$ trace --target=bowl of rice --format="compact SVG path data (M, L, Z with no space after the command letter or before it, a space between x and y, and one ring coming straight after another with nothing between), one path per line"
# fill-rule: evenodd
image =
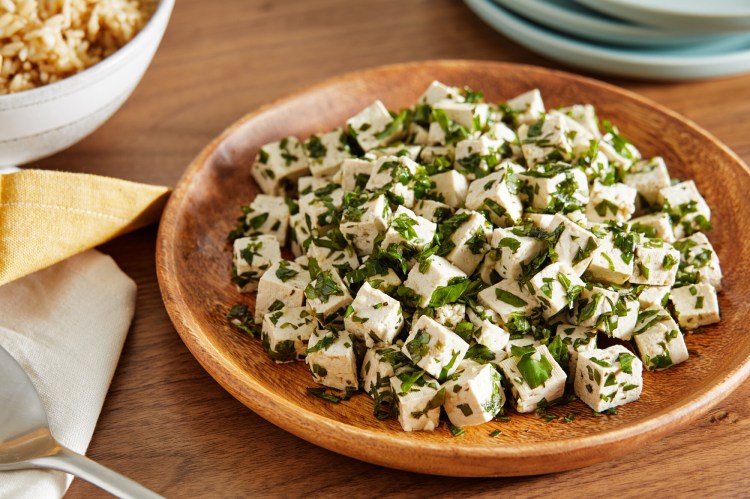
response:
M167 26L175 0L0 0L0 165L22 165L53 154L74 144L94 131L119 109L138 84L154 56Z

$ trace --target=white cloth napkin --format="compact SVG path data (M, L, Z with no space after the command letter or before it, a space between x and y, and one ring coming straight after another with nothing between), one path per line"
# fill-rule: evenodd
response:
M95 250L89 250L53 266L0 287L0 343L23 367L39 392L46 410L53 435L65 446L79 453L85 453L90 441L121 352L135 309L136 284L122 272L111 258ZM0 498L45 499L62 497L73 478L61 472L43 471L0 472Z

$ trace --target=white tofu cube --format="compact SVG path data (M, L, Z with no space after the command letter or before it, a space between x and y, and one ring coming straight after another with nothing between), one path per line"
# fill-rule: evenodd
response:
M677 326L671 327L666 325L672 322L671 318L667 321L658 322L633 336L645 368L653 371L665 369L687 360L689 354L682 334ZM654 312L659 313L659 310L648 310L649 313Z
M362 384L364 391L377 400L392 399L390 378L403 369L411 364L408 358L396 346L389 346L380 348L371 348L367 350L363 359L361 372ZM385 392L389 392L389 396L384 397L380 395Z
M435 200L425 199L420 199L414 205L413 210L415 214L436 223L441 222L449 218L453 215L453 209L448 205Z
M718 301L715 288L709 284L703 283L693 285L689 285L678 288L674 288L671 292L670 297L679 325L685 329L690 330L703 326L719 322L720 318Z
M584 171L579 168L571 168L552 175L544 172L530 171L519 173L519 180L524 183L523 193L528 203L535 209L552 211L554 212L561 211L563 207L571 204L585 205L589 200L588 180Z
M630 340L635 332L641 307L639 301L624 294L619 299L613 312L607 321L603 322L604 331L608 336L626 341Z
M396 122L382 102L377 99L375 102L347 121L347 125L350 135L352 135L363 150L367 151L374 148L387 145L390 142L400 137L403 133L403 123Z
M411 210L403 206L399 206L395 212L386 233L382 243L382 247L387 249L392 245L397 245L412 251L418 251L422 249L432 241L435 235L437 225L431 221L417 215Z
M272 360L278 363L292 362L305 359L309 339L316 330L317 323L311 316L306 307L300 306L298 307L284 307L278 310L265 314L262 320L262 345Z
M501 409L505 402L505 395L502 387L500 373L490 364L480 365L473 362L465 362L453 378L444 385L446 395L444 407L449 419L453 425L461 427L480 424L490 421Z
M369 349L376 345L383 346L392 344L404 324L400 302L380 291L375 289L366 282L361 287L352 303L348 307L344 316L344 324L347 331L353 334L359 339L365 342Z
M470 210L487 212L492 222L497 225L502 226L512 225L519 221L522 214L523 206L518 195L517 177L512 166L507 166L482 178L471 181L465 203L466 208Z
M271 196L259 193L244 213L244 235L249 236L264 234L272 235L277 238L281 247L286 244L290 215L290 211L288 205L283 197Z
M586 208L586 217L593 222L601 222L607 220L615 220L621 222L629 220L635 211L635 202L637 194L636 189L628 185L620 183L616 183L611 185L605 185L596 180L590 194L590 198Z
M423 308L430 304L433 294L437 289L448 286L451 282L462 279L467 277L465 273L442 257L436 256L432 256L425 260L424 264L416 265L410 270L406 280L403 286L410 289L414 292L416 306Z
M560 235L554 249L557 255L557 262L564 263L568 263L579 276L585 271L591 261L593 252L598 246L597 238L593 233L580 226L561 214L558 213L553 216L552 223L547 230L552 231L561 230ZM561 224L563 228L559 229Z
M711 210L699 192L694 182L690 180L679 183L672 186L663 188L659 191L658 202L663 206L663 210L669 214L675 225L675 238L680 239L702 230L710 229Z
M346 135L341 128L337 128L329 132L311 135L304 143L304 147L307 157L309 168L314 177L329 177L338 171L343 161L351 157Z
M389 204L384 195L379 195L358 206L352 205L346 208L341 217L340 231L353 247L359 256L368 255L372 253L375 239L381 234L385 232L390 222L392 214Z
M674 284L680 260L680 253L673 247L667 243L663 243L658 240L647 240L636 248L634 268L634 272L629 281L634 284L645 284L655 286L670 286Z
M454 229L448 236L448 242L444 242L445 246L452 248L444 257L468 275L472 274L479 265L484 257L485 253L489 250L488 239L493 226L479 213L460 209L457 214L443 223L442 229Z
M644 286L638 297L641 309L645 309L653 307L653 306L666 307L671 288L670 286Z
M521 413L534 412L542 400L553 402L563 396L566 383L566 374L550 354L546 346L542 345L538 347L528 347L529 352L519 355L512 355L507 359L500 363L501 372L510 385L513 398L512 402L516 410Z
M545 247L545 241L531 237L517 235L513 232L513 228L497 228L492 233L490 245L494 250L496 263L494 268L500 276L506 279L512 279L516 280L522 275L523 267L531 262Z
M649 238L657 238L670 243L675 241L674 231L671 220L668 214L664 212L659 212L631 219L629 223L632 231L643 234Z
M459 102L463 102L464 99L459 88L446 85L436 80L435 79L428 87L420 97L417 102L419 104L424 104L431 106L441 101L448 100Z
M232 272L232 279L241 293L250 293L257 290L259 281L268 268L275 262L281 259L281 254L278 240L274 236L266 235L243 237L235 240L233 244L234 262Z
M328 184L326 187L313 190L303 195L299 199L299 211L302 215L306 225L311 229L328 226L338 222L343 202L344 191L336 184Z
M638 240L637 235L629 235L624 228L616 225L606 224L592 230L595 234L605 236L598 240L598 247L591 253L592 258L587 270L592 278L600 282L622 285L629 279L633 272L634 264L634 247Z
M640 396L643 384L642 375L643 363L626 348L620 345L615 345L606 349L586 351L579 353L574 384L574 390L577 396L587 405L597 412L601 412L637 400Z
M499 315L504 325L507 324L516 316L530 317L536 314L539 308L539 303L533 294L529 292L526 286L522 286L516 280L503 280L497 284L489 287L479 292L477 296L478 300L481 305L494 311Z
M307 306L310 311L317 320L322 323L326 323L345 311L346 307L352 302L352 298L346 286L336 272L331 270L320 270L316 276L308 285L305 290L305 295L307 299Z
M407 145L401 142L397 142L386 147L381 147L368 151L364 156L365 159L375 160L381 157L388 156L403 156L415 161L418 158L422 148L420 145Z
M555 263L545 267L531 279L530 283L541 309L543 318L547 319L567 308L572 308L575 302L585 285L575 272L569 265L562 263Z
M413 185L413 181L419 169L419 165L410 159L406 157L385 156L375 161L372 166L370 177L365 188L370 191L379 191L393 197L400 202L397 203L409 208L413 206L415 201Z
M398 420L404 431L433 431L439 424L439 418L442 406L445 400L445 390L441 388L438 382L422 371L398 373L390 378L392 391L395 398L398 410Z
M477 103L457 102L448 99L437 102L432 106L433 110L438 110L443 112L449 119L471 131L477 130L481 130L487 121L489 112L489 106L484 103Z
M297 263L282 259L272 264L259 280L254 317L256 323L262 323L264 315L273 310L277 310L282 307L299 307L303 305L305 297L304 290L310 281L309 273Z
M577 104L572 106L559 109L559 112L564 114L574 120L586 129L588 133L589 133L596 138L602 136L598 127L598 120L594 106L587 104L583 105Z
M453 208L457 208L463 205L468 191L468 181L466 177L460 173L454 170L445 172L430 176L430 179L433 185L431 197Z
M537 122L545 112L545 108L540 91L538 89L534 89L517 96L507 101L507 105L515 114L518 123L522 123L529 124Z
M570 160L574 148L570 139L570 130L565 118L559 115L546 115L531 125L524 124L520 125L517 132L524 157L529 168L532 168L541 163Z
M292 252L296 258L306 254L307 247L309 247L311 235L311 230L305 222L304 214L298 212L290 217L289 226L289 238Z
M336 390L358 389L359 385L357 369L357 357L355 349L355 338L348 333L331 330L316 330L309 338L306 360L315 382Z
M485 176L495 170L497 166L506 154L507 149L506 142L499 140L495 140L485 136L467 139L456 143L454 167L459 172L465 175L472 180Z
M265 194L274 195L281 195L287 187L293 186L296 179L306 174L309 170L307 159L302 143L295 137L288 137L276 142L267 144L261 147L251 167L251 174Z
M623 179L624 183L636 189L638 193L638 203L641 208L659 204L659 194L661 189L670 187L671 183L669 173L663 158L659 157L655 157L651 159L639 161L632 166L626 173Z
M330 235L314 238L312 239L307 251L307 257L315 259L322 268L329 269L335 269L338 273L342 275L351 270L356 269L359 265L359 261L356 252L352 246L347 244L345 240L341 240L342 237L340 232L338 238L334 238Z
M335 178L345 192L350 192L358 188L364 189L370 177L372 170L373 162L363 159L351 158L343 161L340 168L339 174L336 175L341 178Z
M393 293L401 285L402 281L393 269L388 268L377 272L373 273L366 278L366 282L370 284L374 288L389 294Z
M597 337L598 331L594 328L561 323L556 326L556 336L560 337L562 342L566 347L568 351L569 361L567 367L568 379L566 380L570 383L574 382L579 352L590 351L597 348Z
M674 243L674 247L680 251L681 257L680 267L678 273L680 283L706 283L712 285L717 291L721 291L722 285L722 273L718 257L716 252L705 235L701 233L696 233Z
M482 310L478 313L471 309L467 310L467 315L472 324L477 328L474 334L477 343L486 347L496 356L492 362L496 365L507 357L506 347L510 339L510 333L499 325L501 321L499 315L490 309L486 309L483 307L477 307Z
M455 333L426 315L422 315L413 323L411 331L402 348L402 352L415 364L440 381L454 374L470 346L465 341Z

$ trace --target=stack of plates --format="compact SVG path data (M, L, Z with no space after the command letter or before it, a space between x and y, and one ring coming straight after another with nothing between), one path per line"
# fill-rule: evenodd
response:
M547 57L579 68L622 76L666 80L707 78L750 71L750 0L465 0L466 4L489 25L520 44Z

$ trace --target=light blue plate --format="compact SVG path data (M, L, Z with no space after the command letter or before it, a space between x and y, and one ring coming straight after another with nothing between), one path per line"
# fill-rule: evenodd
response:
M561 32L596 42L635 47L659 47L709 44L735 35L696 35L692 32L657 29L645 26L641 26L600 14L579 5L572 0L493 0L497 3L516 14L535 22Z
M750 30L750 0L574 0L577 2L597 11L619 18L624 19L648 26L666 29L689 30L706 33L718 33L734 31L745 31Z
M468 7L488 24L519 44L544 56L573 66L601 73L656 80L690 80L737 74L750 70L750 34L735 37L712 46L705 46L655 49L651 50L601 46L552 31L512 14L490 0L464 0Z

